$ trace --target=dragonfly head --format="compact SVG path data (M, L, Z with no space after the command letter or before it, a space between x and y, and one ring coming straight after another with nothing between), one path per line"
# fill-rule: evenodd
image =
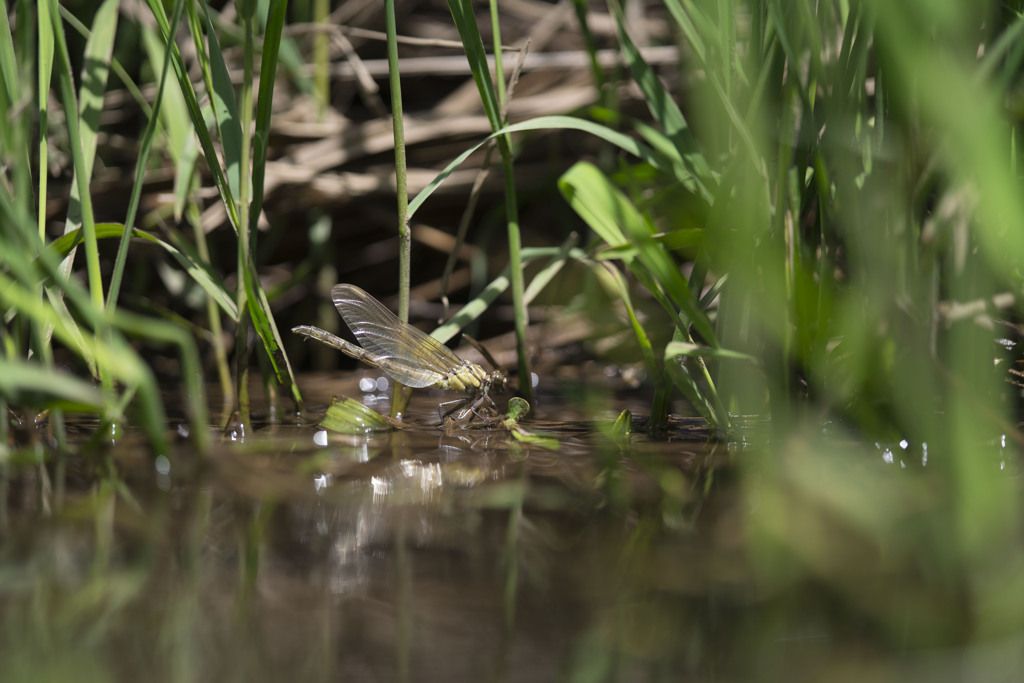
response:
M506 377L501 371L495 370L487 376L483 388L484 392L504 393L507 389L508 382Z

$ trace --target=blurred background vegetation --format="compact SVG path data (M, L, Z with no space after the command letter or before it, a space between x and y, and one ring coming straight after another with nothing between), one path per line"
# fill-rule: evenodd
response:
M294 425L305 405L296 370L330 370L347 359L287 333L297 323L340 331L328 290L337 282L355 282L410 319L447 321L433 335L447 342L464 329L489 341L541 418L603 418L637 388L644 401L644 431L671 444L679 413L698 416L729 474L647 463L659 497L659 530L682 508L688 530L707 523L730 539L738 518L747 585L768 621L798 609L779 598L796 586L816 585L814 621L841 604L845 631L865 651L944 652L932 658L850 661L847 674L893 678L939 671L952 656L968 680L998 679L1021 659L1024 598L1017 450L1024 207L1020 166L1024 2L940 0L716 0L512 2L391 2L132 0L9 0L0 22L0 402L0 460L6 488L18 467L38 468L29 488L60 478L92 446L121 442L141 427L147 453L204 452L224 426L251 437L270 424ZM582 636L568 669L583 678L587 648L666 663L605 624ZM608 614L678 626L679 615L645 594ZM132 496L108 462L84 478L102 500ZM730 642L771 662L773 641L747 621ZM699 670L707 677L765 677L723 659ZM704 520L719 489L733 504L720 527ZM391 114L400 96L404 141L397 144ZM640 552L661 571L683 571L652 558L663 539ZM637 591L668 590L651 572ZM692 649L705 637L681 627Z

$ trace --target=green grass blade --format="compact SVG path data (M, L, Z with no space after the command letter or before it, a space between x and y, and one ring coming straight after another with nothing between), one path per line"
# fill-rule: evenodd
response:
M672 139L695 177L706 187L713 185L714 181L707 161L701 151L686 119L670 94L644 59L625 29L625 21L621 7L617 1L613 0L611 7L615 18L621 49L636 83L644 94L645 101L653 117L661 126L668 137Z
M256 115L252 170L252 199L249 209L249 223L252 227L257 225L263 202L264 184L274 90L282 32L286 20L287 0L272 0L269 10L263 41L263 47Z
M159 26L165 48L171 50L172 61L181 92L184 97L194 133L198 138L216 187L227 212L231 225L237 227L240 223L236 204L220 164L203 112L200 108L197 96L185 67L179 50L170 31L170 25L160 0L146 0ZM205 59L205 51L199 50L199 55ZM188 2L185 9L192 5Z
M511 148L508 134L497 136L497 145L501 154L505 193L506 228L509 247L510 275L518 358L518 370L521 390L528 401L532 401L532 388L529 371L529 359L526 351L525 342L528 314L523 298L524 290L521 259L521 239L518 212L518 204ZM496 91L490 73L487 57L474 15L473 4L470 0L449 0L449 4L486 113L492 129L496 132L502 128L505 118L499 93L505 88L503 82ZM500 35L494 35L495 42L500 44ZM496 73L501 77L500 63L496 68ZM491 3L492 12L496 12L496 3ZM498 31L499 25L495 21L494 30Z
M575 165L559 179L559 187L570 206L611 246L618 246L628 241L636 250L636 256L654 281L646 285L656 297L662 286L676 306L684 312L688 323L692 324L709 345L717 346L716 336L707 315L700 309L678 267L663 245L654 238L648 221L624 195L592 164L581 162ZM640 278L632 259L628 259L630 270Z
M34 189L31 173L31 131L32 125L30 100L31 88L21 88L21 82L27 77L27 70L31 68L31 54L24 54L19 64L18 49L11 31L10 17L4 16L0 21L0 107L3 116L0 122L0 163L3 169L5 189L13 192L18 203L27 206L31 203ZM22 3L18 14L27 20L30 15L27 3ZM27 33L23 28L18 34L25 37ZM29 47L22 45L21 50L27 53Z
M699 63L703 65L707 65L707 49L702 35L714 34L706 30L710 22L693 2L686 2L686 9L679 0L665 0L666 7L693 51ZM697 23L702 25L702 29L698 29Z
M13 308L42 327L50 327L57 338L81 355L90 355L96 358L99 366L114 379L138 393L143 424L154 448L158 453L169 453L164 435L165 417L153 374L136 353L122 338L106 329L104 333L84 336L77 334L51 307L39 305L38 299L31 290L0 272L0 303ZM72 287L65 292L76 300L79 310L98 323L103 324L97 309L93 308L87 294L75 292ZM108 411L112 404L108 399L105 404ZM145 329L154 322L146 319ZM198 367L190 368L188 372L198 371ZM84 350L79 350L78 344L85 346ZM198 392L200 402L203 395Z
M410 221L415 212L448 176L464 161L476 151L493 139L506 134L531 131L556 130L577 130L591 134L610 143L652 165L656 168L670 174L674 172L673 161L656 152L646 145L626 135L598 123L570 116L543 116L507 126L493 133L477 144L460 154L441 171L409 204L409 215Z
M8 102L12 103L17 101L19 94L16 84L20 81L20 77L12 33L8 15L6 11L0 19L0 77L3 81L3 88Z
M81 140L81 150L86 179L91 178L95 158L99 127L99 120L103 107L103 97L109 74L109 66L117 27L118 3L114 0L104 0L95 16L93 27L86 42L79 100ZM64 228L65 234L82 227L80 182L77 173L71 185L71 198ZM70 252L62 265L63 272L68 276L72 271L74 252Z
M106 403L103 393L93 384L33 362L6 359L0 355L0 395L12 404L45 407L57 405L67 411L73 410L95 412L100 412Z
M486 51L476 21L473 5L469 0L449 0L449 7L480 95L484 110L493 130L498 131L503 125L500 107L491 74Z
M210 71L209 81L212 85L211 96L214 115L221 140L227 179L230 196L236 200L241 196L241 180L243 148L243 137L238 106L233 85L222 53L217 35L207 10L205 14L206 24L206 38ZM193 36L197 46L202 44L202 36ZM241 228L236 224L236 230Z
M182 216L186 202L194 184L195 170L199 151L190 121L189 109L180 87L164 87L159 119L168 138L165 147L167 152L175 163L175 202L174 215L177 220ZM151 64L163 64L170 54L156 30L143 23L139 27L143 47Z
M238 318L238 310L232 295L218 274L200 260L198 255L190 245L182 240L175 246L147 232L133 228L128 236L145 240L161 247L177 261L185 271L217 304L228 317L237 322ZM56 255L65 256L81 239L81 232L77 230L54 240L47 248ZM125 238L125 225L115 223L99 223L97 227L97 239Z
M91 177L96 151L100 115L103 110L103 99L110 70L110 63L118 22L119 0L104 0L96 12L90 35L86 42L79 99L82 151L88 176Z
M135 171L135 178L129 198L125 222L129 229L123 230L112 274L107 300L107 305L110 310L116 309L124 269L127 262L128 249L131 233L130 227L134 224L144 182L145 174L162 107L164 93L169 72L170 56L169 51L164 51L157 93L142 139ZM176 31L183 7L183 0L176 0L171 22L172 32Z
M46 207L48 180L48 156L47 143L49 115L48 97L38 95L42 93L49 93L52 79L54 48L52 32L43 29L50 23L49 11L50 5L46 2L41 2L37 4L38 20L38 29L36 33L38 42L37 59L37 110L39 125L39 140L37 153L38 163L38 179L37 183L38 201L37 213L38 233L41 240L45 238Z
M447 342L470 323L480 317L510 286L509 270L507 266L501 273L485 286L478 296L461 308L458 313L445 323L439 326L431 333L432 337L443 343ZM537 247L524 249L522 253L523 264L528 264L539 259L553 259L556 265L562 256L564 248ZM577 248L569 248L568 257L577 260L585 259L585 253Z
M52 29L56 51L58 79L69 138L70 150L80 194L80 204L89 288L93 305L103 307L103 289L95 230L95 223L89 186L90 174L86 172L85 160L80 132L78 110L74 89L74 80L71 69L70 59L56 0L43 0L49 3Z
M672 341L665 348L665 361L680 357L707 358L718 359L741 360L756 366L760 365L758 359L752 355L727 349L704 346L690 342Z

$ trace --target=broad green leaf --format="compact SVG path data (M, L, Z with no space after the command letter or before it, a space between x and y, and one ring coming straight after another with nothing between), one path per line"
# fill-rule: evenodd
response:
M327 430L344 434L355 435L394 430L397 426L385 417L351 398L333 401L319 425Z
M634 259L629 251L624 259L630 269L657 298L662 287L677 308L685 314L687 322L694 326L707 343L718 346L711 322L691 294L687 283L675 261L655 238L648 220L618 188L596 167L581 161L568 170L559 180L560 189L572 208L591 226L606 243L617 247L628 241L636 250ZM646 274L636 268L637 259L642 264ZM667 307L670 314L675 315L672 307Z

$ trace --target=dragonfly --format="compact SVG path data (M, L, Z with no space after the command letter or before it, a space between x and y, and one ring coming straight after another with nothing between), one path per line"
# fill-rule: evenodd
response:
M507 377L499 370L488 373L481 366L461 358L439 341L401 320L379 301L357 286L350 284L336 284L331 291L332 299L339 313L358 341L357 345L319 328L311 326L295 326L291 332L319 341L387 374L393 379L411 388L429 388L466 393L468 397L444 404L458 403L453 409L446 412L442 418L469 404L469 412L463 414L480 416L478 411L483 405L496 410L491 392L503 392L507 387Z

